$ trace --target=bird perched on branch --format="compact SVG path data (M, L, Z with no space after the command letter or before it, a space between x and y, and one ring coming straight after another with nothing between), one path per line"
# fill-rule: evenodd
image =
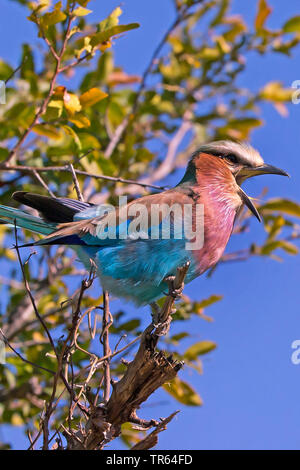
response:
M248 144L229 141L216 141L202 146L192 155L182 180L173 188L157 194L147 195L120 207L114 211L106 210L105 206L98 206L70 199L49 197L25 192L14 192L13 199L38 211L41 217L36 217L20 210L0 205L0 217L6 221L45 236L33 245L67 245L75 249L79 257L88 268L92 259L104 289L117 296L132 300L139 305L153 302L165 294L167 287L166 279L176 274L176 269L189 261L190 265L186 278L187 283L216 264L222 255L232 232L235 221L244 204L260 220L258 212L251 200L240 187L241 183L248 178L263 174L275 174L288 176L285 171L265 163L259 153ZM182 217L186 207L189 217ZM167 219L170 226L164 225ZM176 210L167 211L175 206ZM141 220L139 213L144 213Z

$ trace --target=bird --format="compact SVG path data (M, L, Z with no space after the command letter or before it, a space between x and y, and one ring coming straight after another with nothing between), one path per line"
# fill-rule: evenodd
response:
M32 231L42 235L41 239L30 245L64 245L72 247L88 270L92 262L101 281L102 287L116 297L131 301L137 305L152 304L165 295L168 285L167 280L175 276L178 267L189 263L189 267L185 280L186 284L216 265L222 256L233 230L235 222L245 205L260 222L260 216L250 197L241 189L241 184L247 179L258 175L269 174L289 176L284 170L265 163L260 153L248 143L225 140L220 140L203 144L191 157L182 178L176 186L161 192L143 196L112 210L108 210L105 205L99 205L61 197L53 197L22 191L15 192L12 197L15 201L37 210L40 216L33 215L16 208L0 205L0 216L3 221ZM190 220L186 223L194 238L188 237L185 230L182 237L176 237L176 227L182 228L182 214L173 212L164 216L163 211L155 219L151 218L153 207L174 207L181 209L190 207ZM138 225L136 217L128 216L134 208L139 208L146 216L146 226L138 231L129 230L130 224L135 223L134 228ZM191 249L188 244L197 238L194 228L202 232L199 245ZM165 233L164 223L167 218L170 225L169 233ZM202 223L197 224L198 218Z

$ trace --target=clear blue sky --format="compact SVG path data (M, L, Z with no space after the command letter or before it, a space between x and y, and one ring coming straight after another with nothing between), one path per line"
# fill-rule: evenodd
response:
M181 413L160 436L158 449L300 449L300 367L291 363L291 343L296 339L300 339L300 314L299 291L300 268L299 257L285 257L284 264L267 259L253 259L246 263L221 266L211 279L201 278L190 284L185 291L192 297L201 299L213 293L224 294L224 300L213 307L207 312L215 318L214 324L193 319L189 325L195 339L210 339L218 343L218 349L204 359L204 376L194 374L189 378L204 400L204 406L200 408L188 408L177 404L163 392L159 392L151 399L151 403L162 403L156 407L144 408L143 416L166 416L176 409L181 409ZM283 168L291 174L291 179L268 176L250 180L245 187L249 194L258 195L264 186L270 187L269 196L284 196L300 201L300 131L300 105L289 105L289 118L281 118L270 104L263 107L264 126L254 132L252 142L260 151L267 162ZM142 25L140 29L130 33L115 43L116 63L126 66L127 73L142 73L149 60L153 49L172 20L173 10L169 0L123 0L124 22L137 21ZM1 26L0 56L17 66L20 56L20 46L22 42L36 41L35 26L24 19L24 9L13 2L0 0L1 14L0 22ZM287 87L295 80L300 78L299 64L300 54L299 49L292 60L280 55L274 55L268 59L256 56L250 58L246 71L240 80L243 85L256 89L269 80L282 80ZM287 18L298 13L299 1L268 0L275 9L269 24L279 28ZM103 18L112 8L121 2L114 0L100 2L95 0L90 3L95 20ZM236 0L234 4L234 12L243 14L252 24L255 13L256 2L243 2ZM2 438L15 440L15 448L23 448L27 443L20 432L6 427L2 430ZM251 240L263 240L263 227L253 220L251 235L243 241ZM237 248L237 239L232 237L228 250Z

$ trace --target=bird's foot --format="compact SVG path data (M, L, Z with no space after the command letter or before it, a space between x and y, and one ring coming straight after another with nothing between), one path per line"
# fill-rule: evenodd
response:
M152 324L155 329L155 335L158 336L163 336L167 334L169 330L172 318L170 314L166 320L162 320L162 315L163 313L159 306L156 302L154 302L150 304L150 305L152 309ZM172 309L170 313L171 314L172 314L176 313L176 309Z
M170 315L166 320L162 321L159 321L156 323L153 322L153 326L155 329L155 335L158 336L165 336L168 332L170 328L171 320L172 322L172 318Z
M184 288L184 283L178 288L175 287L175 276L169 276L164 279L167 283L169 287L169 289L167 293L164 293L167 295L172 297L176 300L180 299L182 297L182 293Z

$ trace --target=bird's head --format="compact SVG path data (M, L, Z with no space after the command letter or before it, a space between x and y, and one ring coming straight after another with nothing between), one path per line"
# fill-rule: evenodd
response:
M236 182L239 187L238 191L243 201L260 222L261 220L257 210L250 199L240 187L241 184L248 178L259 175L268 174L274 174L278 175L289 176L285 171L269 164L265 163L259 152L247 143L230 141L228 140L221 140L202 145L193 157L201 158L201 154L208 154L222 160L223 164L227 167L234 177Z

